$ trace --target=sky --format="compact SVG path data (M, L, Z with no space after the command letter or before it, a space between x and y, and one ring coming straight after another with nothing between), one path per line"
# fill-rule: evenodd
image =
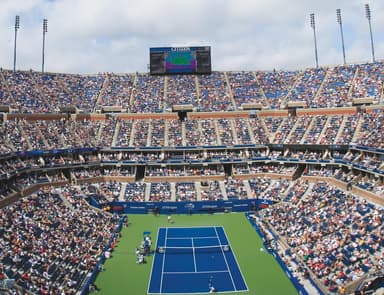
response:
M42 27L43 19L48 19L48 29L45 40L45 72L92 74L106 72L123 73L148 72L149 54L149 47L211 46L212 70L218 71L265 70L294 70L316 67L313 30L310 25L310 12L315 14L316 32L319 66L331 66L343 64L343 56L340 27L336 17L336 9L341 8L346 60L348 64L372 61L369 23L365 15L365 5L369 3L376 61L384 58L384 0L378 0L238 0L0 0L0 68L13 69L15 35L15 16L20 15L20 27L17 31L16 69L41 71L43 31Z

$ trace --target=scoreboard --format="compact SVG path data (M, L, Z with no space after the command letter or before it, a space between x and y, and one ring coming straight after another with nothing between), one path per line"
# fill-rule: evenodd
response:
M209 46L202 46L200 47L162 47L150 48L150 74L158 75L161 74L211 74L211 55Z

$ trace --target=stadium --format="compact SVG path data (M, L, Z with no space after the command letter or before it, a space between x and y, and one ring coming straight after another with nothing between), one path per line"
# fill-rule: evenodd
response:
M384 239L384 60L289 70L215 71L211 66L211 46L149 47L150 68L148 73L104 73L88 75L1 69L0 74L0 238L0 294L184 294L224 293L229 294L371 294L383 287Z

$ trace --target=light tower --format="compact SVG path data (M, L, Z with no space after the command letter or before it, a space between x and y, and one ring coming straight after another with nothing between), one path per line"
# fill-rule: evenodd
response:
M13 68L14 73L16 70L16 56L17 40L17 32L20 27L20 18L17 14L15 18L15 23L14 30L15 28L14 43L14 53Z
M47 32L47 21L48 23L47 19L43 19L43 37L42 54L42 72L44 72L45 50L45 36Z
M343 30L341 14L341 9L336 9L337 19L338 24L339 22L341 38L342 46L343 57L344 65L346 64L345 50L344 41Z
M370 9L369 4L365 4L365 14L367 19L368 19L370 34L371 47L372 55L372 62L375 62L375 57L374 46L372 30L371 23L371 13Z
M313 30L314 41L314 45L315 55L316 68L318 68L318 57L317 46L317 42L315 26L315 17L314 13L311 13L310 16L310 25Z

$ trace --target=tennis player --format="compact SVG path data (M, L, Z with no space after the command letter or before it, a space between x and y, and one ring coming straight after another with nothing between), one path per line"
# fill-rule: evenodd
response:
M209 293L213 293L217 291L216 290L214 286L213 285L212 280L212 276L209 280L209 284L208 285L209 289Z

